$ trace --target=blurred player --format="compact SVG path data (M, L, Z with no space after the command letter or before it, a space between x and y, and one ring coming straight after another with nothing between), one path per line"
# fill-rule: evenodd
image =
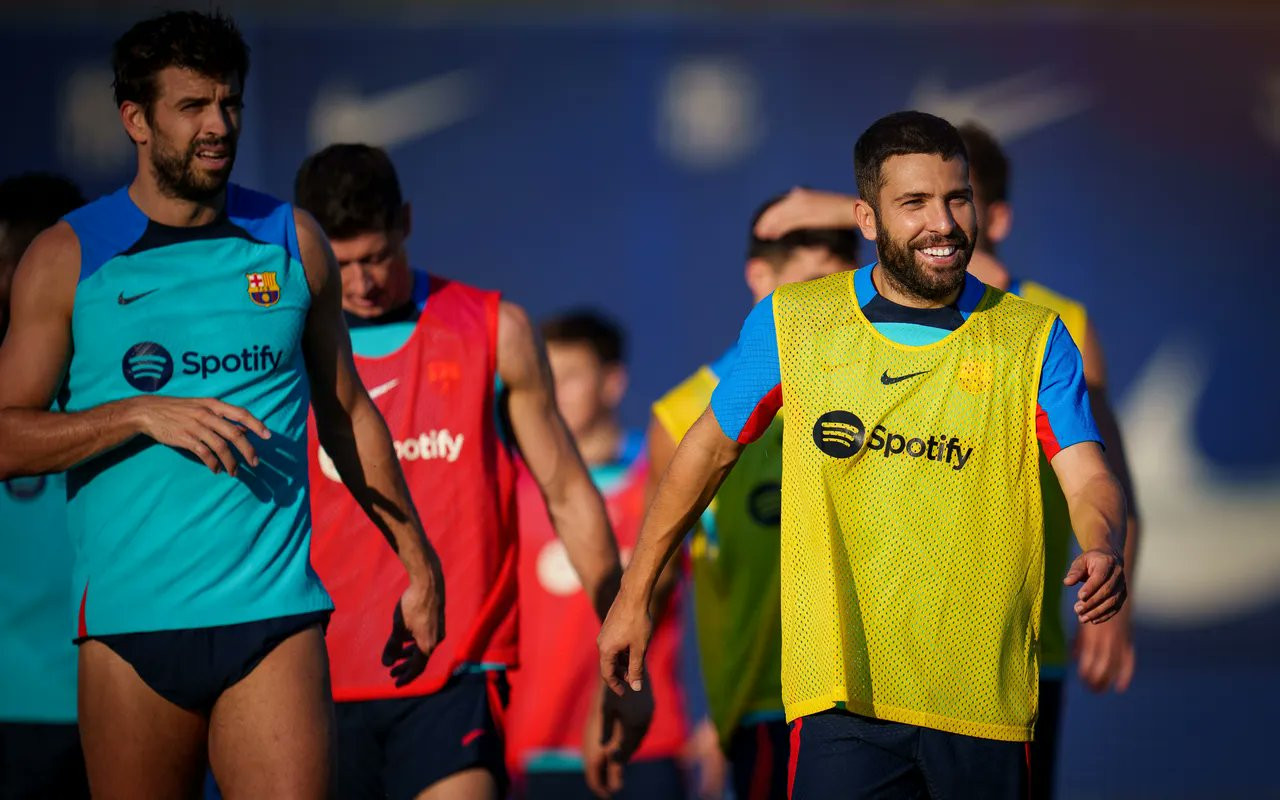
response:
M569 800L590 797L582 759L583 731L597 698L598 670L594 639L600 624L550 523L538 484L524 471L519 482L520 528L520 669L513 675L512 700L508 721L509 753L524 789L518 794L531 800ZM541 327L554 380L557 405L604 499L624 558L634 546L643 510L647 474L643 435L623 430L617 414L627 386L623 333L613 323L592 312L574 312L545 321ZM650 654L655 710L652 725L633 761L626 766L622 798L680 798L685 781L678 760L686 739L682 698L678 683L679 608L669 601L660 613Z
M649 630L644 611L654 577L748 443L764 432L784 400L781 574L784 706L791 721L791 790L794 797L1025 797L1028 791L1027 752L1036 714L1037 648L1043 562L1037 438L1061 480L1083 550L1066 575L1068 585L1085 581L1074 609L1081 621L1103 621L1123 604L1123 492L1106 465L1088 407L1079 355L1061 322L1049 311L984 285L965 273L977 231L963 142L949 122L919 112L901 112L874 122L855 145L859 229L877 244L879 263L856 272L779 288L748 315L734 363L713 394L709 409L687 433L660 484L623 585L600 633L601 669L611 686L638 681Z
M316 409L322 441L402 560L401 594L387 602L386 618L397 608L396 642L414 641L395 669L414 668L443 634L443 587L437 562L410 502L385 425L356 376L342 319L339 274L323 235L310 217L277 200L228 183L236 152L248 51L233 23L225 17L183 11L137 23L114 46L115 91L123 126L137 148L138 170L131 184L74 212L34 240L14 278L10 328L0 352L0 478L68 470L69 520L76 555L75 594L79 609L79 718L89 780L95 798L177 798L198 791L208 762L227 797L326 797L330 783L332 712L322 628L333 605L309 564L310 514L306 471L307 397ZM46 411L57 393L66 413Z
M1010 235L1013 213L1008 201L1009 164L1002 150L991 134L971 123L959 128L968 153L980 234L968 271L988 285L1007 290L1057 313L1082 352L1083 368L1092 411L1105 444L1107 457L1129 500L1126 524L1125 566L1131 576L1134 569L1139 529L1119 428L1108 399L1106 368L1100 341L1083 305L1031 281L1014 279L995 255L996 246ZM1040 634L1040 709L1031 751L1032 797L1050 798L1054 784L1057 738L1061 722L1062 679L1069 653L1060 612L1061 585L1055 577L1067 567L1072 531L1067 503L1054 473L1048 469L1042 453L1041 480L1045 525L1046 575ZM1080 678L1096 692L1112 687L1124 692L1133 676L1134 656L1131 634L1131 599L1117 615L1103 624L1080 626L1076 646ZM782 235L792 227L817 223L853 225L852 196L796 189L759 223L761 234Z
M386 608L402 580L389 553L365 544L367 524L350 494L339 485L328 454L311 443L315 527L312 560L338 605L327 634L338 723L339 793L342 798L498 798L506 782L502 721L507 692L505 672L517 655L517 540L513 458L498 421L503 419L546 501L556 531L599 616L616 593L620 565L603 504L557 410L545 356L523 310L494 293L411 269L405 244L413 223L390 158L380 149L353 144L332 146L309 157L296 173L296 203L313 214L330 238L341 269L343 309L351 328L358 372L388 421L411 491L439 549L448 588L447 635L422 675L396 673L394 683L367 650L388 624ZM628 735L643 734L644 719L632 725Z
M789 736L781 696L781 634L779 586L779 537L782 466L782 416L781 412L757 442L746 448L696 530L691 544L697 635L709 710L731 764L734 790L740 800L785 798ZM857 235L848 225L837 228L807 227L768 241L750 233L744 279L756 305L780 286L821 277L856 267ZM703 367L655 403L649 433L651 481L656 485L685 433L704 411L721 376L726 375L738 349L733 346L715 362ZM752 230L762 215L784 198L778 197L759 208L752 220Z
M72 555L66 520L66 482L63 473L9 479L0 485L0 663L0 798L88 798L88 788L76 719L76 650L68 633ZM36 235L85 202L78 188L65 178L48 174L30 173L0 181L0 342L7 327L10 283L15 266Z

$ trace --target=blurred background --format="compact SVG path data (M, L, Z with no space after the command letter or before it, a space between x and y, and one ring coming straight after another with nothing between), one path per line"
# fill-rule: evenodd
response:
M1272 724L1280 713L1280 344L1274 317L1280 269L1269 254L1280 223L1280 2L1086 2L1040 5L976 0L877 3L641 2L302 2L216 3L237 17L253 49L236 182L286 197L304 155L334 141L364 141L388 147L414 209L413 255L418 266L503 292L538 316L572 306L595 305L616 317L632 334L632 388L625 410L630 425L644 425L649 402L729 345L750 305L742 274L749 215L766 198L798 184L853 193L852 142L875 117L909 107L984 124L1003 140L1013 164L1014 232L1000 253L1014 271L1086 302L1102 337L1135 474L1145 531L1137 578L1138 674L1127 695L1094 696L1071 683L1058 788L1063 798L1280 797ZM109 43L135 20L167 7L156 3L7 2L0 6L0 92L6 108L0 174L47 168L73 176L92 198L131 178L135 159L110 97Z

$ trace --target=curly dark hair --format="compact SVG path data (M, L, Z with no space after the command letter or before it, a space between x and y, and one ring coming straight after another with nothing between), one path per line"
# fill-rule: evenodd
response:
M387 232L403 226L402 212L403 198L395 167L383 149L364 144L334 144L307 157L297 171L294 187L294 204L313 215L329 238L343 239L371 232Z
M157 94L156 74L167 67L179 67L219 79L238 78L243 87L249 68L249 49L233 20L217 12L206 14L193 11L177 11L138 22L114 43L112 57L114 76L113 85L116 103L134 102L149 110Z
M893 156L918 154L935 155L947 161L957 156L968 160L964 142L955 127L945 119L919 111L902 111L885 116L873 123L857 140L854 150L855 172L859 193L862 199L878 210L879 192L885 181L882 171L883 164Z

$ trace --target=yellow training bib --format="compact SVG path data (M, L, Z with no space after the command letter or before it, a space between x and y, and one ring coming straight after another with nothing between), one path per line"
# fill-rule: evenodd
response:
M980 737L1016 741L1031 740L1038 698L1037 656L1044 556L1035 413L1041 367L1054 314L992 288L961 327L936 344L916 347L895 344L876 331L858 307L851 273L779 288L774 303L785 411L782 531L783 698L789 720L842 704L855 713Z

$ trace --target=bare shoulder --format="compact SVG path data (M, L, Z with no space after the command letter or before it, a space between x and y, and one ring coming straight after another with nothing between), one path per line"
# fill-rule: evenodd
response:
M319 224L310 213L295 206L293 212L299 250L309 285L313 295L319 295L332 278L336 265L327 237Z
M498 331L497 364L499 375L509 387L518 387L537 377L544 358L537 340L536 332L527 312L520 305L503 299L498 308Z
M79 240L73 228L63 220L37 235L24 253L14 275L11 301L15 317L19 311L50 311L61 310L70 312L80 275L81 250Z

